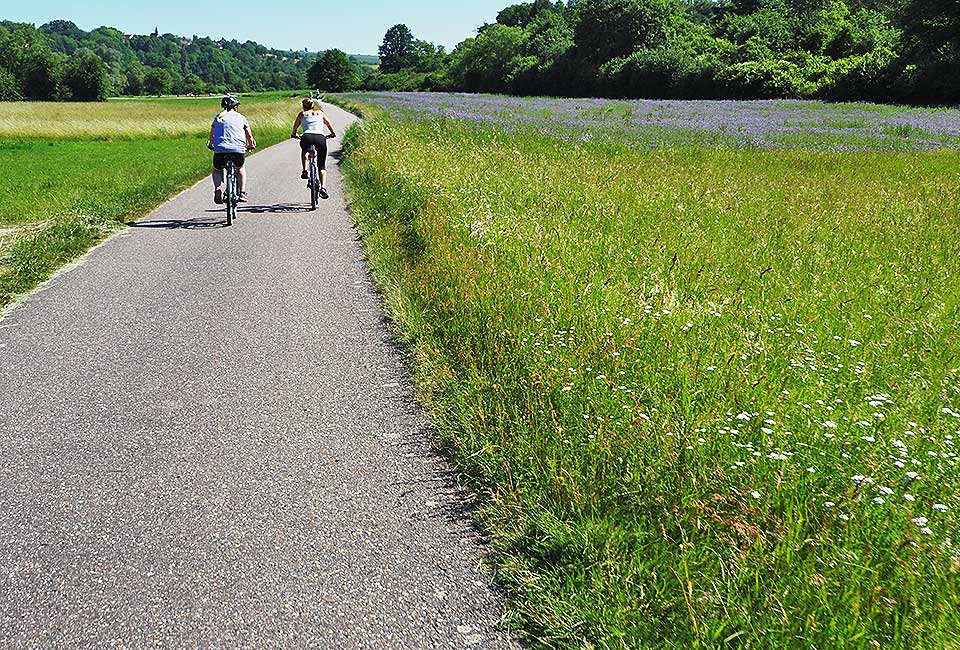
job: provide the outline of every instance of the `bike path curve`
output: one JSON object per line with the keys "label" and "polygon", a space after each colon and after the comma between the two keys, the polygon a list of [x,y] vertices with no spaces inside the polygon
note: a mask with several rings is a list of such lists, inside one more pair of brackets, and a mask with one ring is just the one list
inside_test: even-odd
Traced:
{"label": "bike path curve", "polygon": [[[298,143],[290,140],[248,158],[250,199],[231,228],[222,227],[224,211],[213,203],[209,180],[196,185],[90,253],[80,266],[59,276],[0,320],[0,647],[125,647],[510,648],[515,643],[497,627],[502,611],[482,562],[483,547],[465,512],[468,498],[456,488],[449,465],[433,452],[430,428],[415,404],[403,361],[395,348],[360,251],[335,163],[328,162],[331,197],[314,212],[303,209],[310,198],[299,176]],[[356,118],[331,106],[327,108],[339,134]]]}

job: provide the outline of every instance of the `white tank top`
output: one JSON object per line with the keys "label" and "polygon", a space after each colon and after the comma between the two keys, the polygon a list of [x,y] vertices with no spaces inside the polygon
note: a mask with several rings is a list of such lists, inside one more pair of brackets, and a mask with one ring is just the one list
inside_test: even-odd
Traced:
{"label": "white tank top", "polygon": [[314,113],[304,112],[301,123],[302,129],[304,134],[324,134],[324,114],[318,111]]}

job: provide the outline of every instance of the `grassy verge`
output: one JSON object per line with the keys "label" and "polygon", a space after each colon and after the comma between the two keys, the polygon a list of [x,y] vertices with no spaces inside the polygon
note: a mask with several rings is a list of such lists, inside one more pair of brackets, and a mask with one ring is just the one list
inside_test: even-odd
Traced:
{"label": "grassy verge", "polygon": [[[0,254],[0,307],[44,281],[53,271],[82,254],[122,224],[146,214],[177,191],[186,188],[209,173],[210,155],[205,146],[210,119],[219,109],[218,98],[197,99],[151,99],[112,101],[107,103],[58,105],[61,128],[71,136],[66,139],[33,132],[36,114],[50,110],[48,105],[28,103],[0,103],[0,168],[5,169],[0,181],[0,227],[18,227],[15,235],[6,234]],[[242,109],[248,117],[261,148],[285,139],[298,109],[297,98],[270,94],[242,98]]]}
{"label": "grassy verge", "polygon": [[417,384],[454,456],[485,496],[484,521],[494,534],[498,576],[510,594],[514,618],[533,644],[548,647],[957,648],[960,628],[960,491],[955,444],[960,437],[960,240],[957,236],[959,163],[954,153],[854,153],[678,147],[641,150],[604,142],[575,143],[444,120],[395,122],[381,116],[348,133],[346,164],[352,207],[391,314],[416,357]]}

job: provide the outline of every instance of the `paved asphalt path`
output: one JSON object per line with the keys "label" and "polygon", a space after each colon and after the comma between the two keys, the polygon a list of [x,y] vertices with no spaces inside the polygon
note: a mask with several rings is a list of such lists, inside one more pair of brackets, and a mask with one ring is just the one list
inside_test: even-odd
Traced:
{"label": "paved asphalt path", "polygon": [[[308,193],[299,177],[298,144],[291,140],[248,158],[251,197],[233,228],[222,227],[223,211],[213,204],[209,180],[187,191],[91,253],[81,266],[57,278],[0,321],[0,647],[130,647],[509,648],[514,642],[495,628],[502,614],[488,575],[481,565],[483,548],[465,513],[465,496],[454,487],[449,465],[432,451],[430,430],[414,404],[401,357],[393,345],[345,207],[338,170],[331,160],[330,197],[315,213],[305,210]],[[352,117],[332,107],[329,111],[340,135]]]}

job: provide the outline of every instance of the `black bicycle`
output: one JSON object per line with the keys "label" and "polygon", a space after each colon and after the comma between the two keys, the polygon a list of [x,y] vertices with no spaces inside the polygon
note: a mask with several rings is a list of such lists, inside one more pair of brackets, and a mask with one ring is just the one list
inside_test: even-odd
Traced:
{"label": "black bicycle", "polygon": [[[308,164],[307,187],[310,192],[310,210],[316,210],[320,194],[322,188],[317,160],[318,152],[315,146],[311,145],[306,153]],[[301,135],[295,135],[294,138],[300,141]]]}
{"label": "black bicycle", "polygon": [[307,186],[310,192],[310,210],[316,210],[318,203],[320,188],[320,179],[317,162],[317,151],[315,146],[311,145],[307,153],[308,163],[308,173]]}
{"label": "black bicycle", "polygon": [[[226,207],[226,225],[231,226],[236,217],[237,211],[237,205],[239,201],[239,195],[237,185],[237,169],[234,161],[228,157],[224,166],[225,182],[225,190],[223,196],[223,202]],[[207,148],[212,151],[214,150],[213,145],[208,143]],[[252,147],[248,147],[246,151],[251,151]]]}

